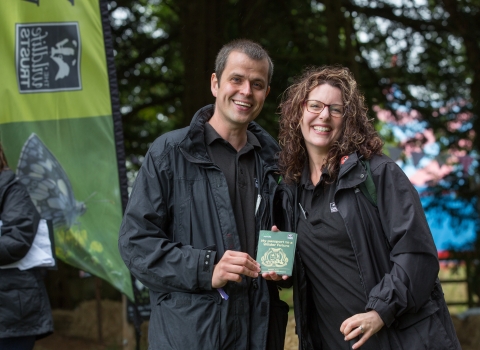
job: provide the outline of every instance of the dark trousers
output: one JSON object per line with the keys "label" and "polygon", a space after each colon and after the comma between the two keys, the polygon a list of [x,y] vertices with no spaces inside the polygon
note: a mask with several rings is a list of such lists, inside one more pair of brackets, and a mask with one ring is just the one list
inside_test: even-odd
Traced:
{"label": "dark trousers", "polygon": [[16,337],[4,338],[0,338],[0,349],[3,350],[32,350],[36,339],[35,335],[31,336]]}

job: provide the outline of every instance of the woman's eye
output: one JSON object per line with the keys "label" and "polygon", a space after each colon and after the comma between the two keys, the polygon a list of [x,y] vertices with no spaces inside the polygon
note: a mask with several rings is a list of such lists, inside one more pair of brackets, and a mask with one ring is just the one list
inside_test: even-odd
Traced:
{"label": "woman's eye", "polygon": [[336,107],[332,106],[332,113],[336,113],[341,114],[343,113],[343,109],[340,107]]}

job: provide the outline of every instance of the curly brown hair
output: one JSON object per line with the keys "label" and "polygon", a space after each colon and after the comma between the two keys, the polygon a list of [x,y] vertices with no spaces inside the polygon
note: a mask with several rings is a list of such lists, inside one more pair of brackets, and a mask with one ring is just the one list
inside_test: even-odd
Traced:
{"label": "curly brown hair", "polygon": [[364,97],[359,90],[356,81],[348,68],[336,66],[308,67],[284,93],[279,107],[280,111],[280,119],[279,142],[282,148],[279,157],[279,167],[284,179],[288,183],[299,181],[305,163],[308,159],[306,148],[300,125],[303,117],[304,103],[311,91],[322,84],[328,84],[333,87],[340,89],[345,110],[344,120],[340,137],[330,149],[324,165],[327,169],[330,176],[329,182],[333,182],[338,175],[341,157],[356,152],[369,160],[373,154],[381,154],[383,144],[367,114],[367,110]]}

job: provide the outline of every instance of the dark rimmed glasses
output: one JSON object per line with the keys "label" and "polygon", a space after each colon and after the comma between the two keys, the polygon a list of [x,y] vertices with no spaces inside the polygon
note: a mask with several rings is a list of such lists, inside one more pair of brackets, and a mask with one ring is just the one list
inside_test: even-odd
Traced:
{"label": "dark rimmed glasses", "polygon": [[329,114],[334,117],[340,118],[344,117],[346,110],[346,109],[343,105],[335,104],[328,105],[320,101],[316,100],[306,100],[305,103],[306,108],[308,112],[315,114],[319,114],[323,111],[326,106],[329,110]]}

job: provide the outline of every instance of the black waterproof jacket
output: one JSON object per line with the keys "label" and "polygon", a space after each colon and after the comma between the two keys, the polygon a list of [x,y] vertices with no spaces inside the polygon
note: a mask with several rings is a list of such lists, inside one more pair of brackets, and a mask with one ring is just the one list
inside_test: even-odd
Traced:
{"label": "black waterproof jacket", "polygon": [[[245,279],[240,283],[230,282],[223,289],[229,295],[229,300],[223,300],[218,290],[211,288],[213,268],[226,250],[241,250],[233,211],[225,177],[221,171],[209,158],[204,141],[204,124],[213,116],[214,106],[210,105],[198,110],[189,127],[174,131],[161,136],[153,143],[146,155],[133,187],[120,230],[119,250],[127,266],[135,277],[150,289],[151,307],[149,338],[150,349],[211,349],[266,349],[269,315],[272,321],[279,322],[283,333],[279,335],[280,345],[271,348],[283,349],[288,306],[278,299],[278,291],[275,284],[258,277],[249,287]],[[255,151],[257,177],[259,184],[259,196],[255,218],[257,229],[271,229],[271,209],[278,178],[276,174],[275,155],[279,150],[279,146],[273,138],[254,122],[247,127],[259,140],[262,149]]]}
{"label": "black waterproof jacket", "polygon": [[[439,269],[437,253],[417,192],[401,169],[388,156],[374,156],[370,161],[372,175],[377,194],[377,207],[370,203],[358,187],[369,175],[354,152],[341,166],[337,180],[334,199],[337,208],[344,221],[356,257],[360,279],[365,295],[365,311],[376,310],[386,325],[376,335],[382,350],[397,349],[413,350],[418,349],[461,349],[447,308],[439,281],[437,277]],[[300,253],[297,251],[293,276],[295,317],[300,350],[322,350],[319,334],[322,330],[318,329],[313,304]],[[282,224],[284,228],[295,231],[298,214],[297,186],[287,188],[283,200],[283,205],[292,221]]]}
{"label": "black waterproof jacket", "polygon": [[[43,281],[41,270],[33,269],[22,271],[16,268],[0,269],[0,338],[18,337],[35,335],[40,338],[49,334],[53,331],[53,323],[49,300]],[[15,179],[15,174],[9,170],[0,171],[0,219],[2,223],[0,241],[0,265],[7,265],[20,260],[26,255],[31,246],[38,228],[40,216],[31,200],[25,187]]]}

